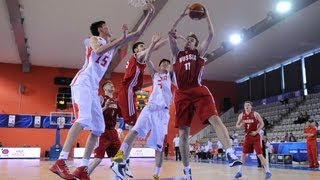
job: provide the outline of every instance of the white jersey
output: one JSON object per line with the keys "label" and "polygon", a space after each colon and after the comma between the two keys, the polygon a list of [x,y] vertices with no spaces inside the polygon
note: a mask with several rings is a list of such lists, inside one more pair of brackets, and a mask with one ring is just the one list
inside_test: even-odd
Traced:
{"label": "white jersey", "polygon": [[153,89],[150,97],[149,98],[148,103],[151,104],[156,105],[160,107],[165,107],[169,108],[169,107],[171,104],[172,99],[171,84],[172,83],[171,81],[170,72],[169,72],[165,74],[159,74],[158,72],[154,74],[153,79]]}
{"label": "white jersey", "polygon": [[[81,84],[81,82],[86,80],[89,78],[90,83],[93,89],[98,89],[99,87],[99,83],[102,78],[107,70],[113,56],[114,50],[114,48],[100,56],[94,52],[92,48],[90,46],[87,39],[85,41],[86,53],[85,62],[83,66],[78,72],[74,78],[70,85],[71,86],[78,84]],[[108,42],[106,40],[100,37],[96,36],[101,47],[102,46],[104,45]]]}

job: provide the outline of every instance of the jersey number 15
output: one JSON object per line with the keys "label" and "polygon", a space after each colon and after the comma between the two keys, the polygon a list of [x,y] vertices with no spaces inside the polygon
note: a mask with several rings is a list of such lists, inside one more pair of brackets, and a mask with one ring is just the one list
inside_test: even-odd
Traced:
{"label": "jersey number 15", "polygon": [[99,64],[104,67],[106,66],[107,62],[108,56],[101,56],[95,61],[98,65]]}

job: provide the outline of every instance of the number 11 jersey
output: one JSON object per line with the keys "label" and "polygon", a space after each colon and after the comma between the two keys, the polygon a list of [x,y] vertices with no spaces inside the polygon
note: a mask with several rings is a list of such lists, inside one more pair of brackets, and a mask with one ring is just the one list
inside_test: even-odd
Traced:
{"label": "number 11 jersey", "polygon": [[194,49],[196,50],[189,50],[179,51],[176,57],[177,57],[175,62],[173,66],[174,75],[176,80],[178,89],[187,89],[195,87],[202,86],[201,83],[205,60],[199,56],[198,50]]}

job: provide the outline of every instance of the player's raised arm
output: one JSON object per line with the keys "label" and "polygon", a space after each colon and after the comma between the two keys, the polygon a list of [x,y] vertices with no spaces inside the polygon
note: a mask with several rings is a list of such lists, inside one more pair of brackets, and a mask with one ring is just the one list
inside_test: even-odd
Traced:
{"label": "player's raised arm", "polygon": [[146,28],[150,23],[154,15],[155,9],[153,5],[150,0],[147,0],[147,3],[148,13],[146,17],[135,32],[129,33],[127,38],[126,41],[127,42],[138,39],[142,34],[145,30]]}
{"label": "player's raised arm", "polygon": [[118,46],[124,43],[126,39],[127,35],[127,31],[128,31],[127,25],[124,24],[122,27],[122,33],[123,33],[121,37],[113,41],[102,46],[100,46],[100,45],[97,38],[94,36],[91,37],[89,41],[89,43],[92,49],[96,54],[101,55],[109,51],[117,46]]}
{"label": "player's raised arm", "polygon": [[145,54],[144,60],[146,63],[149,71],[152,77],[153,77],[153,76],[156,71],[152,62],[150,61],[150,57],[153,50],[156,44],[160,41],[161,37],[159,33],[157,33],[152,36],[152,40],[150,45],[145,52],[146,52],[146,56]]}
{"label": "player's raised arm", "polygon": [[179,51],[179,49],[177,43],[177,35],[176,28],[178,24],[183,18],[184,17],[188,14],[187,12],[189,8],[189,4],[184,10],[183,12],[175,22],[173,26],[170,30],[168,34],[169,36],[169,42],[171,51],[173,56],[176,56]]}
{"label": "player's raised arm", "polygon": [[206,16],[205,18],[208,24],[208,32],[209,32],[208,36],[201,44],[199,48],[199,52],[200,56],[204,56],[206,52],[209,47],[209,46],[213,39],[214,31],[214,30],[211,19],[207,10],[205,10],[205,16]]}

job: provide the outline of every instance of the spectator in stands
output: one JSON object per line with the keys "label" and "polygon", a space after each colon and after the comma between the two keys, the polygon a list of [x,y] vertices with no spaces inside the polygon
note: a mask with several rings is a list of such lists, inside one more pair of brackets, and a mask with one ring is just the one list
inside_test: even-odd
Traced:
{"label": "spectator in stands", "polygon": [[289,142],[297,142],[297,140],[295,136],[294,136],[292,132],[291,131],[289,138]]}
{"label": "spectator in stands", "polygon": [[283,138],[284,143],[285,142],[289,142],[289,136],[288,132],[286,132],[284,137]]}
{"label": "spectator in stands", "polygon": [[280,143],[280,138],[278,136],[271,142],[274,143]]}
{"label": "spectator in stands", "polygon": [[306,137],[307,143],[306,142],[308,156],[309,166],[309,168],[319,168],[318,157],[318,150],[316,136],[316,131],[317,131],[314,125],[312,124],[315,124],[314,121],[307,121],[306,124],[304,131],[303,136]]}
{"label": "spectator in stands", "polygon": [[280,101],[283,105],[287,105],[289,101],[289,98],[286,98]]}
{"label": "spectator in stands", "polygon": [[308,116],[307,111],[301,112],[300,110],[298,117],[298,119],[294,121],[294,124],[301,124],[307,122],[309,119],[309,114]]}

